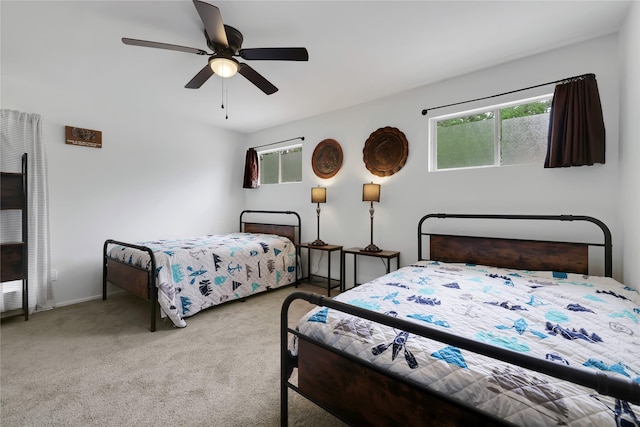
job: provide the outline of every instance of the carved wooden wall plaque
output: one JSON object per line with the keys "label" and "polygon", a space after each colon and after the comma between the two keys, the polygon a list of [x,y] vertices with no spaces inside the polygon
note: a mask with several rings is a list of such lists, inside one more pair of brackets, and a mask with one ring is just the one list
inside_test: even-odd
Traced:
{"label": "carved wooden wall plaque", "polygon": [[65,142],[66,144],[96,148],[102,148],[102,132],[94,130],[68,126],[65,126]]}
{"label": "carved wooden wall plaque", "polygon": [[338,172],[342,165],[343,155],[342,149],[339,143],[333,139],[325,139],[318,144],[314,150],[312,157],[312,167],[315,174],[319,177],[325,179],[332,177]]}
{"label": "carved wooden wall plaque", "polygon": [[408,157],[408,142],[403,132],[394,127],[384,127],[377,130],[370,135],[365,144],[363,151],[364,162],[368,170],[375,175],[382,177],[392,175],[399,171],[404,165]]}

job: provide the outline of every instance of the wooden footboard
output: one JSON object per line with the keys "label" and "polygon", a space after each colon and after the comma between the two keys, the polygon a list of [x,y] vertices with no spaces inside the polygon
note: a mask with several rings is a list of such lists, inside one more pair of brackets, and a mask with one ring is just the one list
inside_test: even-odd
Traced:
{"label": "wooden footboard", "polygon": [[149,283],[149,270],[143,269],[111,259],[106,259],[107,271],[106,280],[111,283],[116,285],[124,290],[144,299],[151,300],[151,293]]}
{"label": "wooden footboard", "polygon": [[327,408],[350,425],[377,426],[389,426],[393,425],[412,426],[426,425],[441,426],[483,426],[506,425],[501,421],[471,410],[466,410],[444,398],[417,387],[397,380],[351,359],[337,354],[305,339],[299,338],[298,389],[300,393],[323,408]]}

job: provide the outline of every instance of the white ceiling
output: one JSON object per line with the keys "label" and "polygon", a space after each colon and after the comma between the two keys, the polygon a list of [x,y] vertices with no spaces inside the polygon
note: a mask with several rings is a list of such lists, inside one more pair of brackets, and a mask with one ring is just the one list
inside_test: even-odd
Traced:
{"label": "white ceiling", "polygon": [[[109,83],[110,90],[118,93],[117,84],[133,101],[142,105],[151,101],[162,111],[176,111],[201,118],[214,126],[247,133],[358,104],[529,55],[615,32],[623,21],[630,2],[619,1],[361,1],[210,1],[220,9],[224,23],[240,30],[244,36],[243,48],[260,47],[307,47],[310,57],[309,62],[245,61],[280,89],[269,97],[239,75],[225,81],[229,119],[221,108],[223,90],[221,77],[214,76],[198,90],[185,89],[184,85],[206,64],[207,57],[172,51],[123,45],[121,36],[174,44],[207,50],[201,22],[191,0],[165,1],[55,2],[58,16],[74,16],[75,25],[90,24],[90,31],[64,35],[47,16],[39,17],[47,48],[35,60],[59,61],[82,49],[76,43],[84,43],[84,60],[98,61],[102,78],[95,81]],[[19,51],[26,48],[17,41],[10,42],[3,42],[3,72],[11,61],[24,60]],[[9,19],[4,12],[3,24]]]}

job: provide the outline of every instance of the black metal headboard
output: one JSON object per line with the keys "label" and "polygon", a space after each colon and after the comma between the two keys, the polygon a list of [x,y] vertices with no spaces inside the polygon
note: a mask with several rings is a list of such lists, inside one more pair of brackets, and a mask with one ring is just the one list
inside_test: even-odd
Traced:
{"label": "black metal headboard", "polygon": [[[612,241],[610,229],[601,221],[589,216],[563,215],[512,215],[490,214],[453,214],[435,213],[423,216],[418,223],[418,259],[423,261],[423,236],[430,236],[431,259],[434,259],[433,250],[437,251],[439,260],[454,262],[470,262],[493,265],[501,267],[539,269],[543,266],[549,266],[555,270],[588,274],[588,246],[604,247],[604,275],[612,278]],[[423,232],[423,223],[430,218],[483,219],[508,220],[580,221],[590,222],[598,226],[603,234],[603,243],[573,242],[553,242],[537,240],[503,239],[485,237],[446,235]],[[488,259],[496,261],[491,264]]]}
{"label": "black metal headboard", "polygon": [[[280,235],[288,238],[296,245],[301,242],[301,219],[298,213],[293,211],[254,210],[245,210],[241,212],[239,219],[239,230],[242,232],[267,233]],[[274,224],[259,222],[248,222],[243,219],[246,214],[263,214],[286,215],[291,215],[295,216],[295,224],[286,224],[284,223]]]}

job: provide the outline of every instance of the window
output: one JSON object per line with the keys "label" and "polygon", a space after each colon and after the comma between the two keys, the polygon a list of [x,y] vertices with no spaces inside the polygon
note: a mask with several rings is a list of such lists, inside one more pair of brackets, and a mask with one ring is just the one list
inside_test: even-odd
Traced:
{"label": "window", "polygon": [[542,96],[470,111],[461,112],[433,118],[429,120],[430,161],[428,171],[434,171],[451,169],[538,163],[543,165],[546,154],[550,110],[553,94]]}
{"label": "window", "polygon": [[274,150],[258,152],[259,162],[259,166],[260,184],[272,184],[298,182],[302,182],[302,145],[297,145]]}

